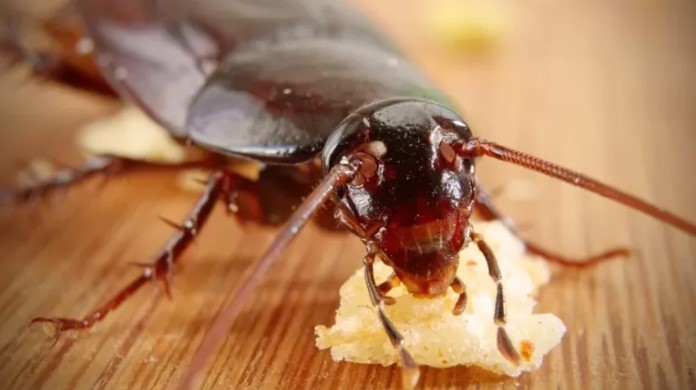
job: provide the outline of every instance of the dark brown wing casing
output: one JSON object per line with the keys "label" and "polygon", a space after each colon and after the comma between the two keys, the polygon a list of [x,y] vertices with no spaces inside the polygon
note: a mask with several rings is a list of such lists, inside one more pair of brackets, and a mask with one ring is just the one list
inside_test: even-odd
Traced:
{"label": "dark brown wing casing", "polygon": [[325,0],[263,1],[226,1],[82,0],[80,8],[97,49],[98,62],[120,94],[132,98],[176,136],[189,138],[204,147],[221,153],[240,155],[274,163],[295,163],[310,159],[319,151],[335,126],[352,111],[367,103],[395,96],[427,97],[444,100],[436,89],[414,68],[358,13],[345,3]]}

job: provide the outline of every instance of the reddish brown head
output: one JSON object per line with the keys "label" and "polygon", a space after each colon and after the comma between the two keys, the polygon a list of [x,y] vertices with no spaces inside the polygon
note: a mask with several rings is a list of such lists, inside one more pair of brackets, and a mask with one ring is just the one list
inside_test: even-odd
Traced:
{"label": "reddish brown head", "polygon": [[454,279],[458,263],[458,253],[466,243],[469,217],[473,206],[475,182],[473,160],[459,158],[448,145],[454,140],[467,141],[472,137],[468,126],[451,110],[437,103],[421,100],[400,99],[379,102],[362,107],[343,121],[337,128],[324,148],[323,162],[326,169],[335,165],[344,157],[358,153],[366,162],[357,178],[338,194],[340,200],[353,215],[343,216],[350,219],[364,230],[368,236],[362,238],[378,247],[382,258],[395,272],[411,293],[422,296],[435,296],[443,293]]}

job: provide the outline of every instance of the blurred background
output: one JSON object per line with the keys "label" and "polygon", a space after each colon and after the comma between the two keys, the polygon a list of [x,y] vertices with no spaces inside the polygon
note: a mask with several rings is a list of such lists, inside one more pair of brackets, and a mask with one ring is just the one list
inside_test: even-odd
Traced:
{"label": "blurred background", "polygon": [[[692,221],[696,220],[696,23],[695,2],[553,2],[353,0],[452,100],[477,135],[573,168],[650,200]],[[127,262],[148,256],[172,232],[156,221],[160,214],[176,220],[185,214],[196,195],[178,188],[174,175],[145,173],[112,180],[103,191],[89,184],[35,206],[4,208],[0,224],[0,388],[66,388],[165,387],[177,379],[195,347],[180,340],[197,340],[243,270],[273,236],[273,228],[237,225],[218,213],[188,256],[177,280],[173,304],[141,293],[94,332],[48,350],[43,333],[25,326],[36,315],[82,315],[127,281]],[[696,246],[695,239],[626,208],[539,175],[495,161],[481,160],[477,166],[480,179],[529,237],[559,252],[580,256],[618,245],[632,247],[635,257],[587,270],[558,269],[554,279],[541,292],[539,310],[556,313],[569,327],[562,345],[550,354],[540,370],[517,379],[491,378],[469,369],[427,370],[425,387],[456,388],[475,381],[486,386],[541,388],[693,388],[696,362]],[[274,388],[279,382],[291,388],[345,386],[356,381],[368,388],[396,387],[398,380],[392,369],[332,363],[327,353],[314,350],[312,326],[330,322],[337,303],[337,287],[358,266],[363,250],[358,240],[309,227],[288,252],[288,262],[271,273],[260,290],[258,304],[245,315],[250,323],[272,323],[260,330],[238,323],[232,333],[245,336],[225,345],[213,369],[221,382],[251,388]],[[48,81],[31,80],[27,67],[12,66],[6,57],[0,64],[0,184],[11,188],[28,162],[44,157],[68,166],[79,164],[85,156],[76,139],[86,124],[119,112],[120,102]],[[19,8],[41,20],[57,10],[60,0],[29,2],[2,0],[1,13]],[[256,357],[256,351],[278,348],[273,357]],[[46,39],[29,32],[31,43],[47,45]],[[230,356],[245,364],[229,363]]]}

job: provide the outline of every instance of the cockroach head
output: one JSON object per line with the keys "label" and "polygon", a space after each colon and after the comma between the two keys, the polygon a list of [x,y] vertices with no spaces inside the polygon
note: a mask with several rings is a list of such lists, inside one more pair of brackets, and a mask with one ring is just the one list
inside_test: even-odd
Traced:
{"label": "cockroach head", "polygon": [[337,194],[345,211],[343,218],[363,240],[372,242],[381,252],[380,256],[394,271],[411,293],[432,296],[442,293],[453,281],[458,262],[458,253],[466,241],[468,221],[474,202],[473,160],[462,157],[455,152],[454,146],[471,139],[471,132],[465,123],[450,109],[430,101],[407,99],[394,99],[364,106],[349,116],[337,127],[324,148],[323,159],[324,168],[330,169],[345,159],[360,160],[360,169],[352,180]]}
{"label": "cockroach head", "polygon": [[443,148],[440,154],[447,160],[454,161],[454,150],[448,150],[446,145],[455,141],[468,141],[472,136],[469,126],[451,109],[434,101],[412,98],[396,98],[379,101],[362,106],[347,117],[335,128],[325,145],[322,154],[322,161],[325,171],[340,162],[341,158],[353,153],[363,152],[379,160],[386,156],[392,149],[396,148],[422,145],[424,140],[433,148]]}

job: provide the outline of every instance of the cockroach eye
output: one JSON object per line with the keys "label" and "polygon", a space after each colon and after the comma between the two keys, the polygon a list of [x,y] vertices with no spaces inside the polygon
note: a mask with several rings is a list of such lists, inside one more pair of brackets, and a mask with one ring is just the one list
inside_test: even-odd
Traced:
{"label": "cockroach eye", "polygon": [[457,156],[455,151],[451,145],[449,143],[445,142],[441,142],[439,145],[439,150],[441,157],[449,163],[451,164],[455,162],[456,156]]}
{"label": "cockroach eye", "polygon": [[352,159],[356,159],[360,161],[360,169],[355,177],[351,182],[350,185],[358,187],[363,186],[367,181],[375,176],[378,168],[378,163],[375,157],[370,154],[363,152],[355,152],[351,157]]}
{"label": "cockroach eye", "polygon": [[387,152],[387,148],[383,141],[373,141],[366,144],[363,148],[363,150],[378,159],[384,156]]}

